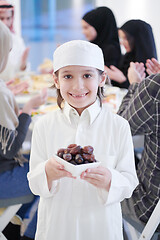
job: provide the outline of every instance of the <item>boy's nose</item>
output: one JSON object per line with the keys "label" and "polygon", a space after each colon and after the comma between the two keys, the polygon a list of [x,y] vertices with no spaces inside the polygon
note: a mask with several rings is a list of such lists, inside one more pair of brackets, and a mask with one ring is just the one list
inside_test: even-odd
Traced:
{"label": "boy's nose", "polygon": [[81,77],[79,77],[75,79],[74,85],[74,89],[83,89],[84,85],[83,80],[82,81]]}

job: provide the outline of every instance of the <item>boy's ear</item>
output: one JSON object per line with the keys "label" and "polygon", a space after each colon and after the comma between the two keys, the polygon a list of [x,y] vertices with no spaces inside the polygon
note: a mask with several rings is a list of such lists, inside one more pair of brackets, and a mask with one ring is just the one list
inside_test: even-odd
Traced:
{"label": "boy's ear", "polygon": [[60,89],[60,87],[59,83],[58,78],[54,72],[53,75],[54,83],[57,89]]}
{"label": "boy's ear", "polygon": [[99,87],[103,87],[105,84],[107,76],[107,72],[105,70],[101,76],[101,79],[99,83]]}

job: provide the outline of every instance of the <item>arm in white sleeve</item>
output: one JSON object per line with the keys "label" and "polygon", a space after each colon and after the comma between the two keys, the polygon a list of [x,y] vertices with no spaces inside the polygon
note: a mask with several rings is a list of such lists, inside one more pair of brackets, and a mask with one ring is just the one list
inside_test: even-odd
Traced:
{"label": "arm in white sleeve", "polygon": [[138,180],[135,168],[134,154],[133,147],[132,138],[129,125],[127,122],[121,128],[119,136],[117,136],[119,139],[119,146],[117,146],[117,152],[118,150],[117,158],[117,162],[115,168],[107,167],[110,171],[112,176],[110,189],[108,193],[107,191],[102,189],[98,189],[98,192],[100,200],[104,205],[108,205],[114,203],[123,201],[126,198],[130,198],[134,190],[138,184]]}
{"label": "arm in white sleeve", "polygon": [[36,195],[38,195],[45,198],[50,197],[51,197],[56,193],[58,189],[59,181],[56,181],[52,182],[52,186],[50,191],[48,187],[46,172],[45,171],[45,166],[47,161],[46,146],[45,136],[42,123],[43,122],[39,123],[40,122],[36,123],[33,131],[32,142],[31,150],[30,163],[30,170],[27,176],[29,181],[29,185],[32,192]]}

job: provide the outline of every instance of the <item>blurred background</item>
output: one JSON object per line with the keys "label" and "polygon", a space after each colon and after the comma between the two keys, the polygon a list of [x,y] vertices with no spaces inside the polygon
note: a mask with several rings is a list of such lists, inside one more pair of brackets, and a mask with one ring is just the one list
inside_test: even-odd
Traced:
{"label": "blurred background", "polygon": [[116,18],[117,24],[119,27],[126,21],[130,19],[139,19],[147,21],[152,26],[157,48],[158,56],[160,56],[160,21],[159,10],[160,4],[159,0],[89,0],[12,0],[12,1],[16,8],[15,20],[15,26],[16,32],[20,34],[24,39],[26,46],[30,46],[29,60],[31,64],[31,70],[36,71],[38,67],[43,61],[46,58],[52,59],[53,52],[58,45],[70,40],[77,39],[85,39],[81,32],[81,17],[87,12],[98,6],[107,6],[112,10]]}

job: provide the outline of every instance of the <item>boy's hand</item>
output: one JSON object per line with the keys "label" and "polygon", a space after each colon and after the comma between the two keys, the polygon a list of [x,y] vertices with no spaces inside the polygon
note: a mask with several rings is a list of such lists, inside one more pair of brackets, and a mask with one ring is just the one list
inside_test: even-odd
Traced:
{"label": "boy's hand", "polygon": [[72,178],[72,174],[65,170],[63,165],[62,165],[59,163],[53,158],[52,158],[48,160],[45,166],[45,170],[47,178],[48,184],[49,189],[51,189],[52,183],[52,181],[57,180],[64,177],[68,177]]}
{"label": "boy's hand", "polygon": [[102,188],[108,191],[109,191],[111,183],[111,173],[107,168],[100,166],[96,168],[87,169],[85,172],[84,171],[81,175],[81,179],[85,180],[95,186],[99,188]]}

